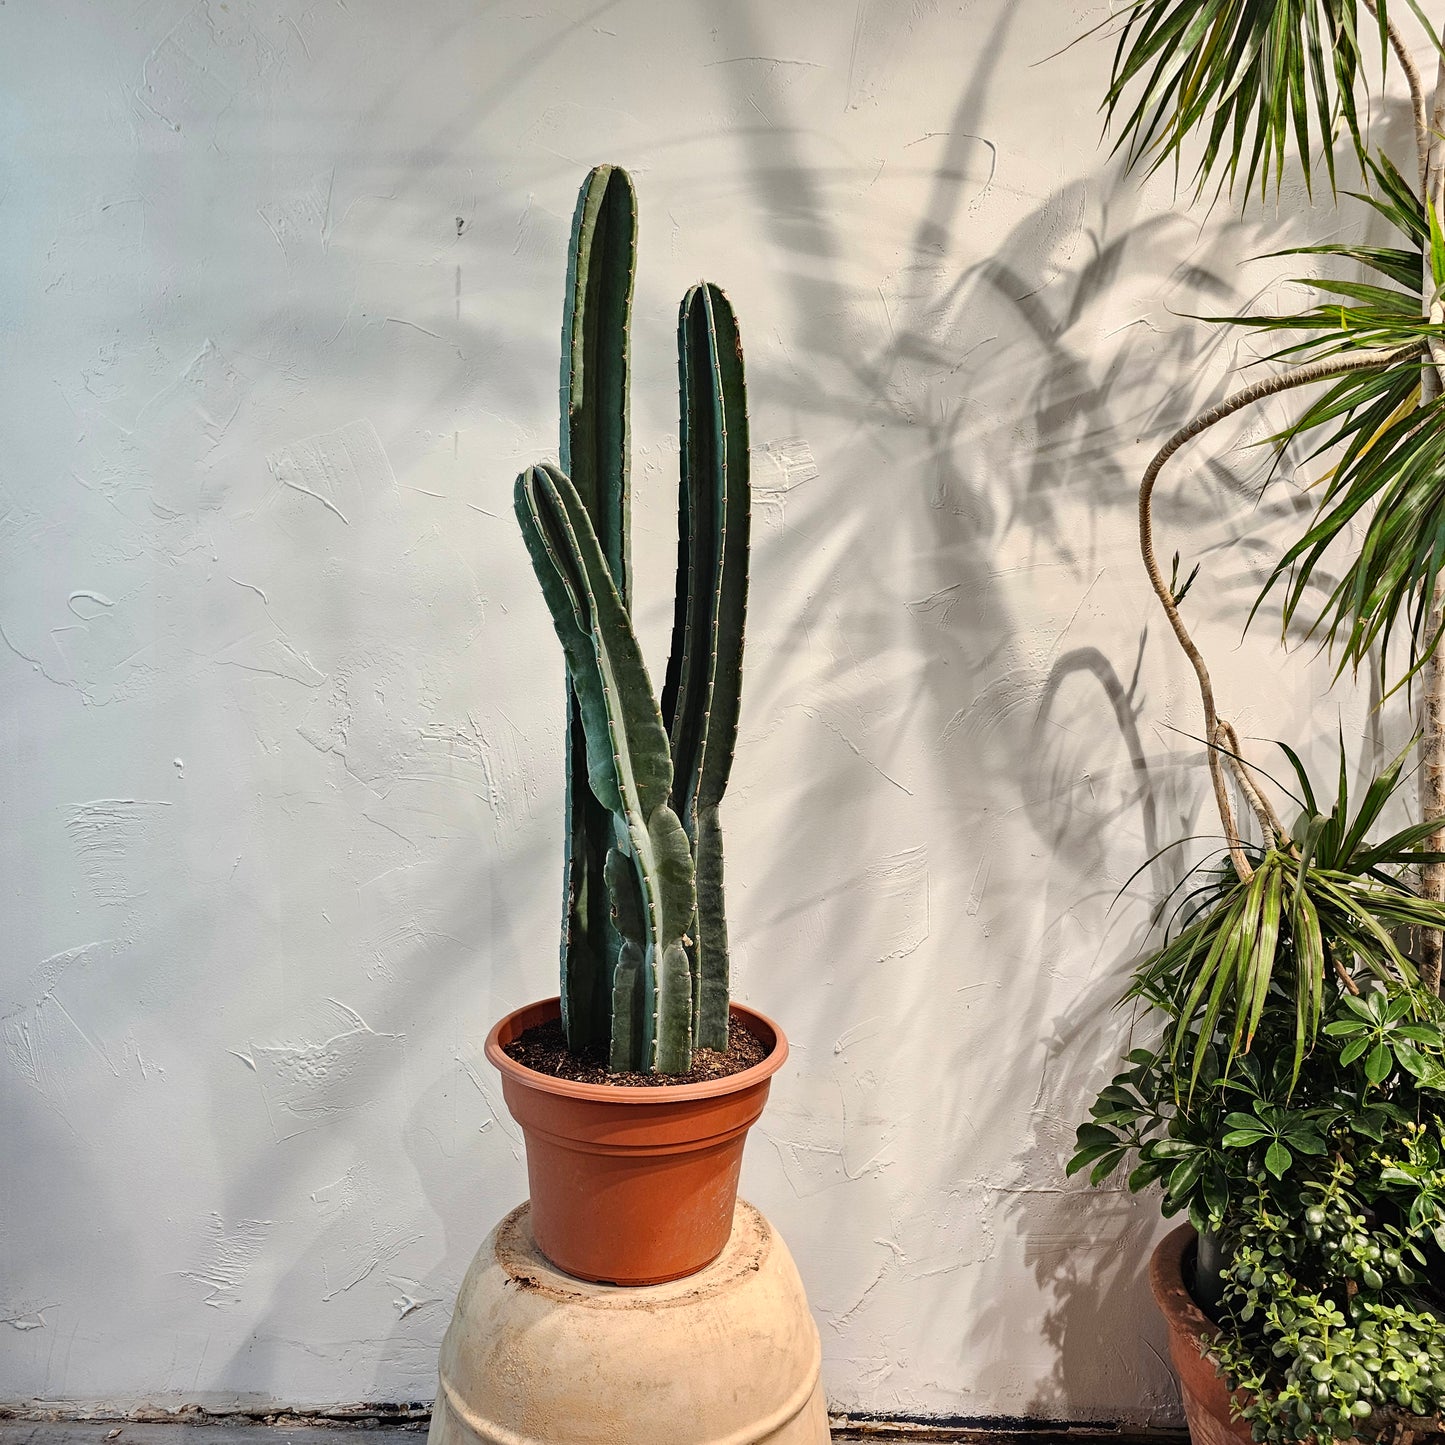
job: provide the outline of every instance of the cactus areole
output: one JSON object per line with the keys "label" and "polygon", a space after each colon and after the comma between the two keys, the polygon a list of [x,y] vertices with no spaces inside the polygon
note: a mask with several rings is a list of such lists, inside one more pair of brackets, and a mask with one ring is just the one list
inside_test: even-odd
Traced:
{"label": "cactus areole", "polygon": [[604,1054],[614,1072],[680,1074],[690,1070],[694,1048],[728,1048],[729,974],[719,807],[727,785],[737,731],[749,554],[748,430],[743,363],[736,319],[723,292],[706,281],[688,290],[679,312],[680,460],[678,565],[671,650],[660,700],[654,692],[631,621],[628,399],[629,327],[636,261],[637,207],[632,181],[620,167],[598,166],[581,187],[572,229],[562,336],[560,466],[540,462],[517,477],[515,511],[567,663],[566,808],[560,1007],[569,1050]]}

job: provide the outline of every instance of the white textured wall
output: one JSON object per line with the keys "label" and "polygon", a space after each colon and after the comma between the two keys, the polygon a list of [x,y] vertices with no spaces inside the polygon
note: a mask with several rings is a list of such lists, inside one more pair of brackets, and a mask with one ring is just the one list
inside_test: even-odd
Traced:
{"label": "white textured wall", "polygon": [[[784,1229],[812,1292],[835,1406],[889,1413],[1177,1419],[1142,1276],[1153,1207],[1061,1185],[1071,1126],[1120,1043],[1109,1009],[1164,863],[1110,913],[1113,893],[1155,846],[1204,815],[1186,677],[1148,613],[1132,545],[1132,481],[1150,438],[1218,388],[1226,362],[1180,314],[1222,309],[1268,285],[1279,264],[1236,268],[1279,233],[1170,214],[1167,187],[1121,183],[1095,145],[1107,42],[1044,58],[1105,13],[1063,1],[423,0],[51,0],[0,7],[0,557],[0,878],[0,1401],[244,1404],[430,1399],[436,1350],[460,1276],[481,1235],[525,1190],[518,1143],[479,1045],[499,1012],[553,989],[561,810],[560,657],[509,512],[514,472],[553,449],[564,250],[577,183],[601,159],[635,171],[644,225],[635,335],[636,545],[644,637],[657,661],[671,607],[675,301],[701,273],[726,286],[740,313],[750,366],[757,523],[742,740],[726,812],[738,994],[783,1020],[795,1051],[748,1153],[744,1188]],[[1271,517],[1225,471],[1187,464],[1163,513],[1170,537],[1209,565],[1221,687],[1244,729],[1330,747],[1338,707],[1303,661],[1282,670],[1266,625],[1239,645],[1238,609],[1268,558]]]}

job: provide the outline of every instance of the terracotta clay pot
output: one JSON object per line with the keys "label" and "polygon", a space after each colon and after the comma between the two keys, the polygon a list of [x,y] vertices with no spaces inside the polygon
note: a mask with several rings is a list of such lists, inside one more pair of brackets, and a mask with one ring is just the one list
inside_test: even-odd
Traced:
{"label": "terracotta clay pot", "polygon": [[1185,1284],[1184,1264],[1195,1248],[1197,1235],[1187,1222],[1167,1234],[1156,1247],[1150,1260],[1150,1284],[1156,1302],[1168,1325],[1170,1357],[1179,1380],[1192,1445],[1237,1445],[1253,1440],[1248,1423],[1231,1417],[1230,1392],[1211,1355],[1205,1352],[1220,1331],[1195,1303]]}
{"label": "terracotta clay pot", "polygon": [[485,1047],[487,1058],[501,1073],[505,1102],[524,1133],[530,1194],[532,1235],[543,1255],[563,1271],[583,1280],[622,1285],[654,1284],[682,1278],[704,1268],[724,1250],[732,1225],[745,1134],[762,1112],[772,1076],[787,1058],[787,1041],[778,1026],[764,1016],[734,1002],[731,1014],[770,1049],[763,1062],[726,1078],[677,1086],[642,1087],[571,1082],[528,1069],[502,1051],[528,1028],[559,1018],[560,1002],[554,997],[509,1013],[490,1032]]}
{"label": "terracotta clay pot", "polygon": [[484,1242],[464,1280],[440,1353],[438,1391],[426,1445],[828,1445],[827,1409],[820,1380],[821,1345],[796,1268],[782,1239],[755,1208],[739,1200],[728,1245],[711,1265],[683,1281],[630,1290],[582,1282],[556,1269],[535,1249],[527,1204],[512,1212]]}

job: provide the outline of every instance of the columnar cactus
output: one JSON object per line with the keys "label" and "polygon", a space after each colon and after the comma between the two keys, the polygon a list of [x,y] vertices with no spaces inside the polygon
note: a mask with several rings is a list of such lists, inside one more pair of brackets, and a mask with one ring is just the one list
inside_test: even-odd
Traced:
{"label": "columnar cactus", "polygon": [[742,356],[735,317],[722,291],[706,282],[691,288],[681,304],[678,331],[681,460],[678,571],[671,653],[659,706],[630,622],[628,399],[629,323],[636,252],[636,202],[630,178],[617,167],[592,170],[579,195],[571,242],[563,329],[561,467],[536,465],[517,478],[516,513],[566,658],[568,675],[567,808],[561,998],[570,1049],[606,1048],[613,1071],[686,1072],[695,1047],[727,1048],[729,975],[718,807],[726,788],[737,730],[749,546],[748,436]]}

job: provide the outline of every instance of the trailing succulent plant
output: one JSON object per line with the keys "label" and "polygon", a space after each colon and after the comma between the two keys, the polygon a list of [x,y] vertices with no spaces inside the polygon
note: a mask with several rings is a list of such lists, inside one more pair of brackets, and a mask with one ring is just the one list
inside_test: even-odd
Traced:
{"label": "trailing succulent plant", "polygon": [[719,808],[728,781],[737,729],[748,574],[750,499],[744,370],[736,320],[724,293],[706,281],[688,290],[679,312],[680,462],[678,565],[671,650],[660,701],[654,692],[630,619],[629,326],[636,258],[637,202],[630,177],[618,167],[598,166],[579,192],[570,245],[562,344],[560,466],[537,464],[517,477],[515,511],[565,655],[568,677],[567,777],[561,996],[563,1024],[571,1051],[605,1050],[613,1071],[686,1073],[694,1048],[727,1049],[729,1014],[729,972]]}

